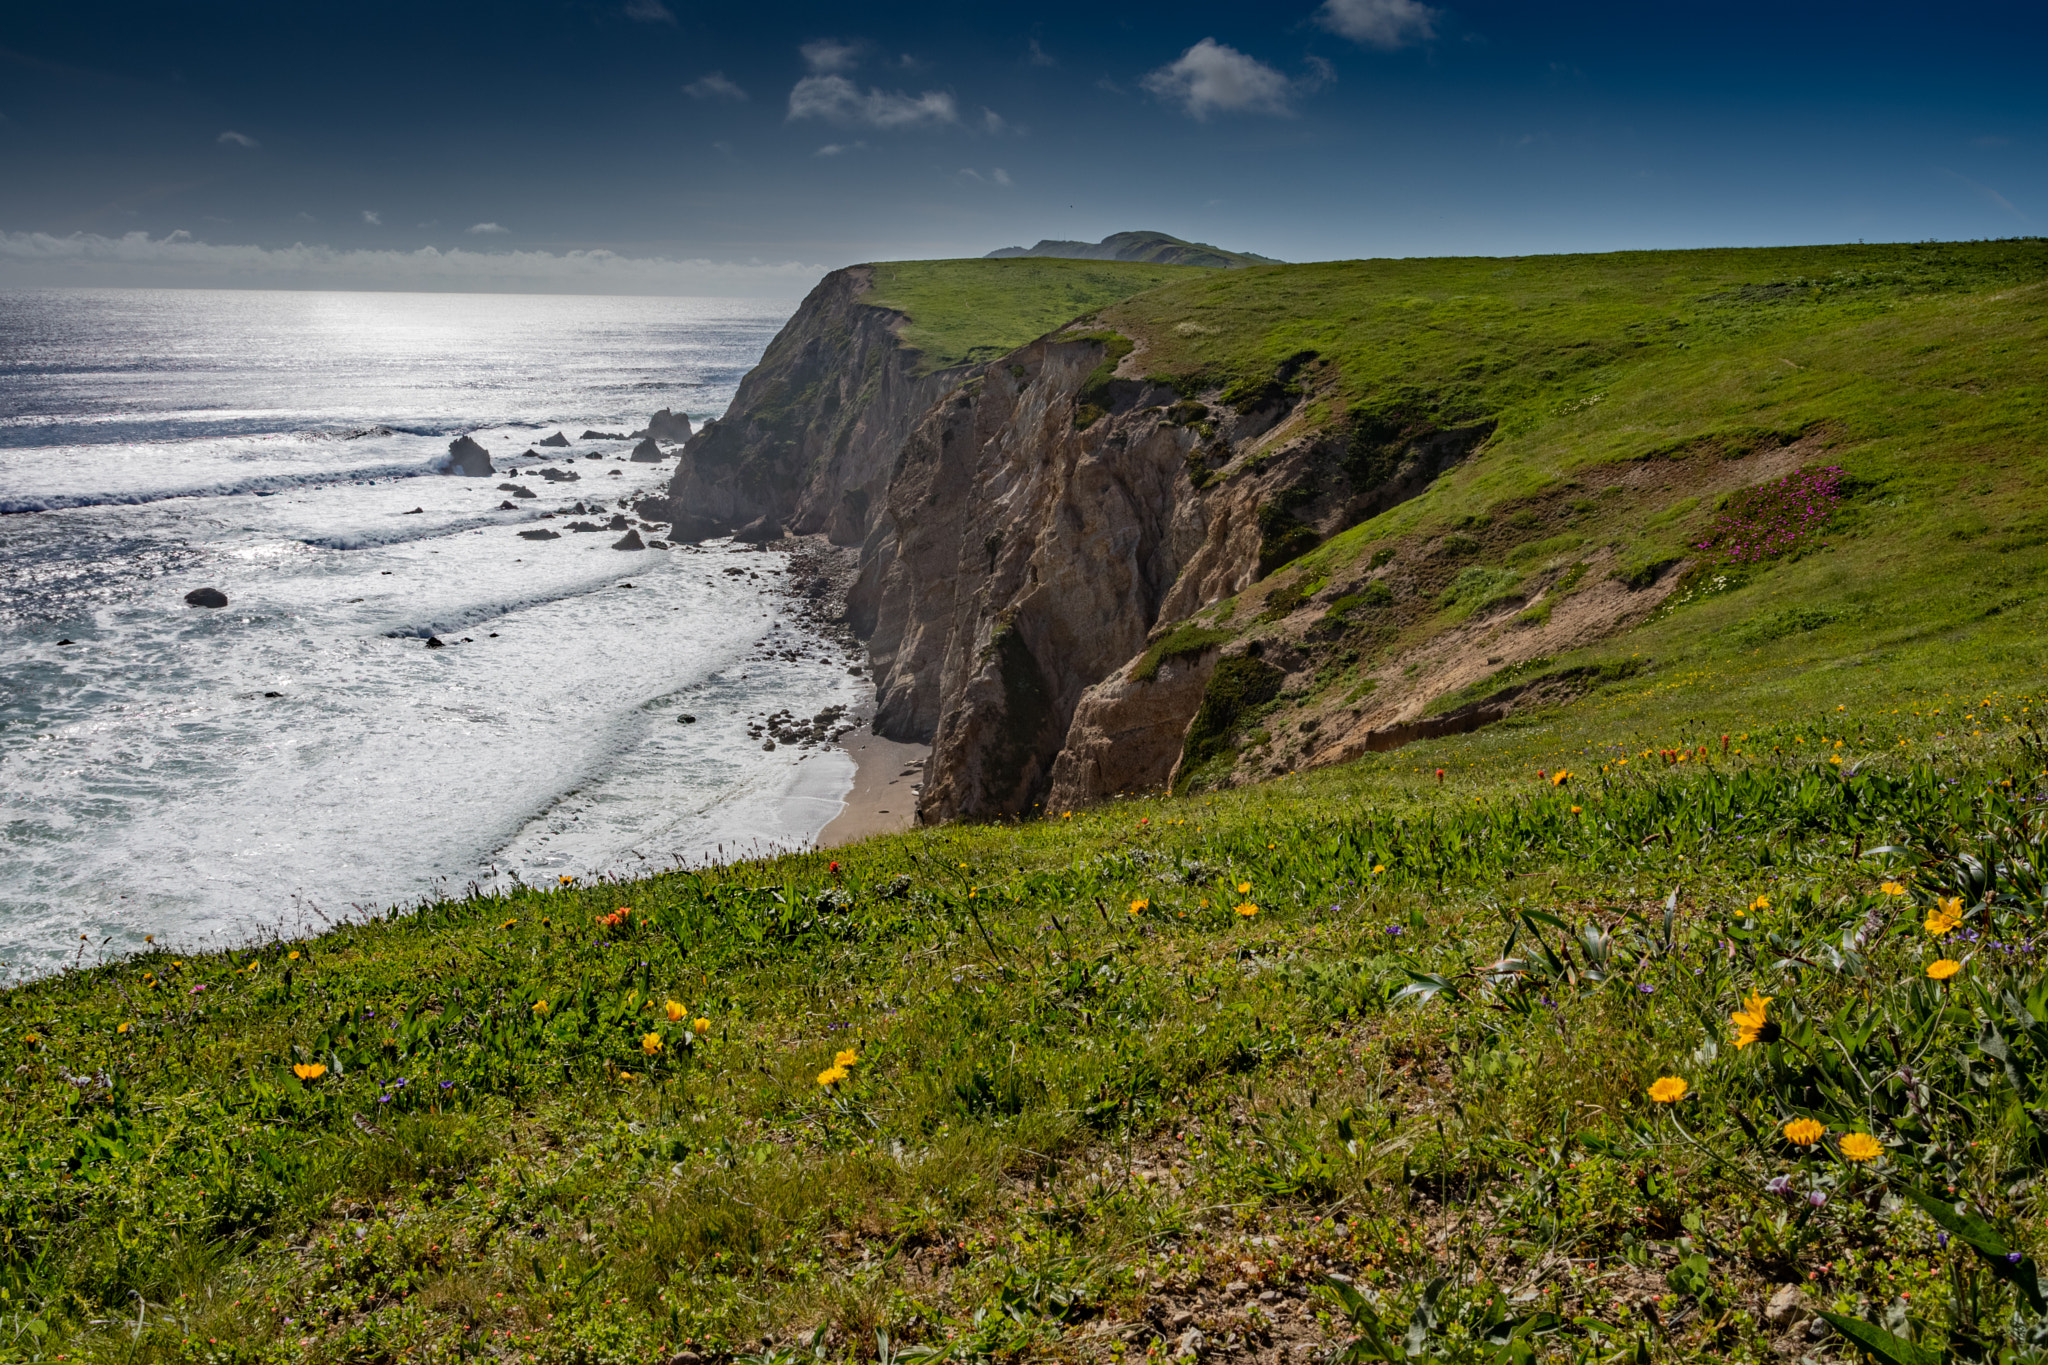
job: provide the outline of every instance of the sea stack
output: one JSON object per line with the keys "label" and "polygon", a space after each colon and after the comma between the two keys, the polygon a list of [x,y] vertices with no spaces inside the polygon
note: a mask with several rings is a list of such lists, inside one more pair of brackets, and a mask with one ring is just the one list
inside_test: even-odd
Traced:
{"label": "sea stack", "polygon": [[538,445],[545,447],[566,447],[570,445],[570,441],[562,431],[558,430],[554,434],[539,441]]}
{"label": "sea stack", "polygon": [[653,436],[641,440],[632,452],[630,458],[631,462],[656,463],[666,458]]}
{"label": "sea stack", "polygon": [[448,454],[440,467],[440,473],[472,477],[490,476],[496,473],[488,452],[472,438],[465,435],[450,443]]}
{"label": "sea stack", "polygon": [[687,441],[692,436],[692,426],[686,414],[672,412],[665,407],[651,417],[643,435],[658,441],[674,443]]}

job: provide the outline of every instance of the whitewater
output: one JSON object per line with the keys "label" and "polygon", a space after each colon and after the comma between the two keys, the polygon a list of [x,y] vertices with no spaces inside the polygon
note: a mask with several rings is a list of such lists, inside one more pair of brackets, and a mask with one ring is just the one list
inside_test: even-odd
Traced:
{"label": "whitewater", "polygon": [[[808,843],[840,808],[854,765],[839,749],[764,748],[747,723],[783,709],[800,716],[867,700],[843,647],[807,634],[781,583],[780,558],[728,544],[616,551],[619,534],[570,531],[624,516],[645,541],[665,533],[629,517],[634,497],[661,489],[675,463],[633,463],[628,439],[659,408],[716,418],[791,307],[741,300],[231,291],[39,290],[0,292],[0,963],[16,978],[157,944],[200,946],[304,929],[466,888],[605,876]],[[440,474],[451,440],[466,433],[487,448],[500,473],[483,479]],[[609,434],[560,449],[537,445],[554,431]],[[219,611],[186,605],[198,586],[227,595]]]}

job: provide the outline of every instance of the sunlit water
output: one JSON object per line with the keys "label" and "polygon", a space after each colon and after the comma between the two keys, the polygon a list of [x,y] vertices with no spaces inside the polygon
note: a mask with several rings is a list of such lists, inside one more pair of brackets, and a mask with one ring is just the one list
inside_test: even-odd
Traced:
{"label": "sunlit water", "polygon": [[[519,457],[552,430],[636,431],[661,406],[716,417],[788,311],[746,300],[101,290],[0,293],[0,666],[0,959],[11,977],[158,941],[195,945],[341,917],[500,877],[553,881],[808,841],[839,808],[852,766],[837,750],[764,750],[744,732],[748,716],[859,701],[845,658],[812,643],[803,662],[763,665],[756,642],[802,638],[767,569],[781,558],[733,549],[614,551],[617,533],[570,533],[564,511],[582,503],[600,523],[674,468],[626,461],[631,442],[590,441]],[[430,472],[462,431],[490,449],[502,474],[475,480]],[[226,610],[187,607],[184,593],[204,585],[228,595]],[[511,481],[541,495],[501,511]],[[536,478],[542,466],[577,472],[574,483]],[[543,526],[563,535],[541,543],[516,534]],[[762,572],[757,580],[720,572],[737,561]]]}

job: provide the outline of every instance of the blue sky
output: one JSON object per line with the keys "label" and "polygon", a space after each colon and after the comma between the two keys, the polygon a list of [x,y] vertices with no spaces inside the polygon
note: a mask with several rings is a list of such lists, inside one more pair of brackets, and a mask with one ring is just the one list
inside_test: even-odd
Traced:
{"label": "blue sky", "polygon": [[1000,246],[1145,227],[1289,259],[2003,236],[2048,232],[2048,20],[2041,5],[1520,5],[1423,0],[1287,0],[1257,5],[692,5],[680,0],[561,0],[557,3],[123,4],[8,6],[0,32],[0,282],[275,283],[798,293],[820,269],[863,259],[979,254]]}

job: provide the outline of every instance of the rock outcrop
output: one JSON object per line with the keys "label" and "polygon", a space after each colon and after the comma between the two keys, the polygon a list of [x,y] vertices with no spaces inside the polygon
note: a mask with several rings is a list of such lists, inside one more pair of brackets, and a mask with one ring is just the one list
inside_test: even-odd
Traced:
{"label": "rock outcrop", "polygon": [[629,456],[631,462],[646,463],[658,463],[667,457],[654,438],[650,436],[640,440]]}
{"label": "rock outcrop", "polygon": [[225,608],[230,600],[220,590],[210,587],[200,587],[187,592],[183,599],[190,606],[215,609]]}
{"label": "rock outcrop", "polygon": [[465,435],[451,442],[447,454],[438,467],[440,473],[472,477],[490,476],[497,473],[485,448],[471,437]]}
{"label": "rock outcrop", "polygon": [[557,430],[554,434],[538,442],[539,446],[560,448],[569,446],[571,443],[563,431]]}
{"label": "rock outcrop", "polygon": [[688,442],[693,433],[690,421],[686,414],[673,412],[665,408],[656,412],[649,420],[647,427],[634,435],[668,443]]}

